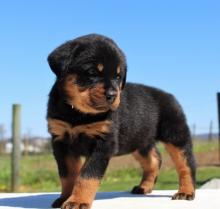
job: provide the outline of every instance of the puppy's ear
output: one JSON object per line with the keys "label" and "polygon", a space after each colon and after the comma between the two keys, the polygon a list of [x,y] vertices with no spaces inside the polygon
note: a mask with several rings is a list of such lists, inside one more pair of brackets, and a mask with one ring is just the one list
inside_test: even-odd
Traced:
{"label": "puppy's ear", "polygon": [[70,64],[74,61],[74,55],[76,51],[77,47],[77,44],[71,41],[69,41],[60,46],[50,53],[47,60],[51,69],[55,74],[58,78],[68,72]]}
{"label": "puppy's ear", "polygon": [[127,67],[125,67],[124,72],[124,76],[122,82],[122,91],[124,88],[126,83],[127,71]]}

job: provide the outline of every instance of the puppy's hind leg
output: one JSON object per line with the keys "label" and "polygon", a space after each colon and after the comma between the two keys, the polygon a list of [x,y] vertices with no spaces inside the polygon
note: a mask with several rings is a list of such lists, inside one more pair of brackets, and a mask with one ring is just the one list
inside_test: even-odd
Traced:
{"label": "puppy's hind leg", "polygon": [[171,198],[174,200],[178,199],[185,200],[193,200],[195,196],[196,167],[194,157],[192,150],[192,142],[189,129],[184,118],[185,117],[178,117],[174,115],[175,123],[165,123],[167,124],[164,128],[163,136],[162,136],[164,144],[166,149],[170,155],[175,165],[179,178],[179,191]]}
{"label": "puppy's hind leg", "polygon": [[194,157],[192,153],[192,148],[190,143],[180,147],[177,146],[166,142],[165,147],[170,155],[174,163],[179,176],[179,191],[171,198],[174,200],[193,200],[195,196],[195,166]]}
{"label": "puppy's hind leg", "polygon": [[176,200],[177,199],[190,200],[194,199],[195,195],[196,168],[195,163],[194,156],[192,150],[192,142],[188,125],[187,126],[186,118],[181,107],[174,97],[169,95],[169,97],[165,98],[161,104],[162,109],[160,114],[160,121],[158,125],[158,134],[157,138],[164,142],[165,146],[173,161],[175,165],[177,172],[179,176],[179,191],[174,195],[172,199]]}
{"label": "puppy's hind leg", "polygon": [[149,146],[140,150],[138,150],[135,152],[133,154],[135,158],[140,164],[143,169],[143,176],[141,181],[139,185],[134,187],[131,192],[133,194],[144,194],[151,193],[157,178],[158,174],[159,174],[159,170],[161,166],[161,157],[159,152],[156,147],[157,146],[152,145],[150,146]]}

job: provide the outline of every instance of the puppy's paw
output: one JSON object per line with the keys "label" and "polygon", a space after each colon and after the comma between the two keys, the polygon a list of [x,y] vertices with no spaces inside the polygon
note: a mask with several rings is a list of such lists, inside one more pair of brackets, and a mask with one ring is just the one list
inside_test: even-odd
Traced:
{"label": "puppy's paw", "polygon": [[193,200],[195,197],[195,193],[194,192],[190,194],[189,194],[182,192],[177,192],[177,193],[173,195],[172,200]]}
{"label": "puppy's paw", "polygon": [[60,197],[58,198],[53,202],[51,206],[53,207],[51,208],[60,208],[64,202],[65,202],[66,198]]}
{"label": "puppy's paw", "polygon": [[86,203],[83,203],[71,202],[68,201],[66,202],[62,205],[61,209],[89,209],[90,207],[90,205]]}
{"label": "puppy's paw", "polygon": [[152,189],[145,188],[140,186],[136,186],[132,189],[131,193],[134,194],[145,194],[153,192],[152,191]]}

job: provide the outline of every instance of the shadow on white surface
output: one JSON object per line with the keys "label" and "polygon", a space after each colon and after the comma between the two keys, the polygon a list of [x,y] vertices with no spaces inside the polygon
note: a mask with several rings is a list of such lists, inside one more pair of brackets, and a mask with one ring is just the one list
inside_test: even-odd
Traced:
{"label": "shadow on white surface", "polygon": [[[59,197],[59,194],[31,194],[27,196],[22,196],[22,193],[21,196],[16,197],[12,197],[0,198],[0,207],[2,206],[9,207],[28,208],[50,208],[52,203],[55,199]],[[97,201],[100,200],[104,200],[118,198],[138,198],[136,197],[143,198],[171,198],[171,196],[169,195],[133,195],[128,192],[115,192],[111,193],[107,192],[105,193],[97,193],[95,200]]]}
{"label": "shadow on white surface", "polygon": [[0,199],[0,206],[14,207],[29,208],[50,208],[52,201],[58,197],[60,195],[56,194],[47,194],[31,195],[29,196],[9,197]]}

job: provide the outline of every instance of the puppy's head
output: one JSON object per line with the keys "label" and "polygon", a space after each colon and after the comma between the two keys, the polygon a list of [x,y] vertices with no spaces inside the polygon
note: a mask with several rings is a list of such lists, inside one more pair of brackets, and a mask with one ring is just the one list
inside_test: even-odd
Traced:
{"label": "puppy's head", "polygon": [[84,113],[99,113],[111,110],[113,111],[117,109],[120,103],[120,94],[124,87],[126,80],[126,70],[127,70],[125,57],[123,53],[111,39],[100,35],[92,34],[91,35],[83,36],[68,42],[62,45],[56,49],[49,55],[48,60],[50,67],[57,77],[57,81],[59,88],[67,103],[73,107]]}

